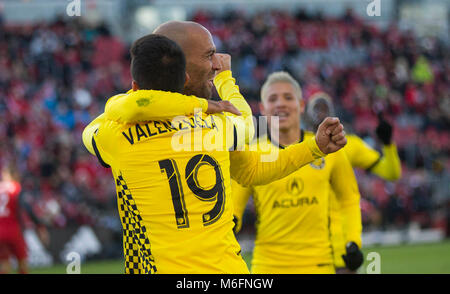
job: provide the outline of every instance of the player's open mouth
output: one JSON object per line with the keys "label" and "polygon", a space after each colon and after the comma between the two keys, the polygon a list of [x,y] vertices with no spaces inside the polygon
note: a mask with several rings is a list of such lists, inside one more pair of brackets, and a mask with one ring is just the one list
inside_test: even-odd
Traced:
{"label": "player's open mouth", "polygon": [[209,79],[211,80],[208,80],[208,83],[210,87],[213,87],[214,86],[213,79]]}
{"label": "player's open mouth", "polygon": [[278,116],[279,118],[279,120],[284,120],[288,118],[289,117],[289,113],[288,112],[284,112],[280,111],[281,112],[277,112],[276,111],[275,116]]}

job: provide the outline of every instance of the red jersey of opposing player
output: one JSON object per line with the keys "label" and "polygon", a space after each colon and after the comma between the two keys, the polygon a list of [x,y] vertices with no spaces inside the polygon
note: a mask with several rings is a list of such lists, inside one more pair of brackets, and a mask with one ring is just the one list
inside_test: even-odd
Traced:
{"label": "red jersey of opposing player", "polygon": [[2,181],[0,184],[0,259],[5,259],[11,254],[19,260],[22,260],[26,258],[26,249],[20,225],[19,204],[19,196],[21,189],[20,183],[13,181]]}

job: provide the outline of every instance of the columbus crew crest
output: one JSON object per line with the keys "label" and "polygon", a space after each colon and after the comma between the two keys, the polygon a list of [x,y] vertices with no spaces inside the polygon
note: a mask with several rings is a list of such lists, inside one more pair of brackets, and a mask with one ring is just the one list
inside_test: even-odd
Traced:
{"label": "columbus crew crest", "polygon": [[292,195],[295,196],[301,194],[304,188],[304,183],[302,179],[294,177],[290,179],[289,180],[287,183],[287,192]]}
{"label": "columbus crew crest", "polygon": [[325,159],[323,158],[321,158],[316,160],[311,163],[310,164],[311,167],[315,169],[323,169],[325,165]]}

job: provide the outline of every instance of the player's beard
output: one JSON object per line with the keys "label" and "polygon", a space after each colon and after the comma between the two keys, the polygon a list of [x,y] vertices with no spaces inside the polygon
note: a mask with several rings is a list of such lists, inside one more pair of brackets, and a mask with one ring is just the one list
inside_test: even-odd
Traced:
{"label": "player's beard", "polygon": [[215,74],[215,70],[210,70],[207,72],[199,66],[191,63],[192,64],[188,64],[189,68],[188,72],[190,79],[184,87],[183,94],[188,95],[193,95],[202,98],[211,99],[214,85],[210,81],[214,78]]}
{"label": "player's beard", "polygon": [[212,89],[213,88],[208,85],[208,81],[205,83],[192,84],[190,83],[186,84],[183,91],[183,94],[188,95],[193,95],[202,98],[211,99],[212,95]]}

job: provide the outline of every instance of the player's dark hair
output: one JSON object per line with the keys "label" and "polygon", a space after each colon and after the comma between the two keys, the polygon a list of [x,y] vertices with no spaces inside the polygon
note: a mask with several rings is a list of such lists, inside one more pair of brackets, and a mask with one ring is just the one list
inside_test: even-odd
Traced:
{"label": "player's dark hair", "polygon": [[140,89],[169,91],[181,93],[184,87],[185,79],[186,62],[184,54],[181,48],[173,41],[161,35],[155,34],[149,34],[135,41],[130,49],[131,59],[131,74],[134,81],[136,82]]}

